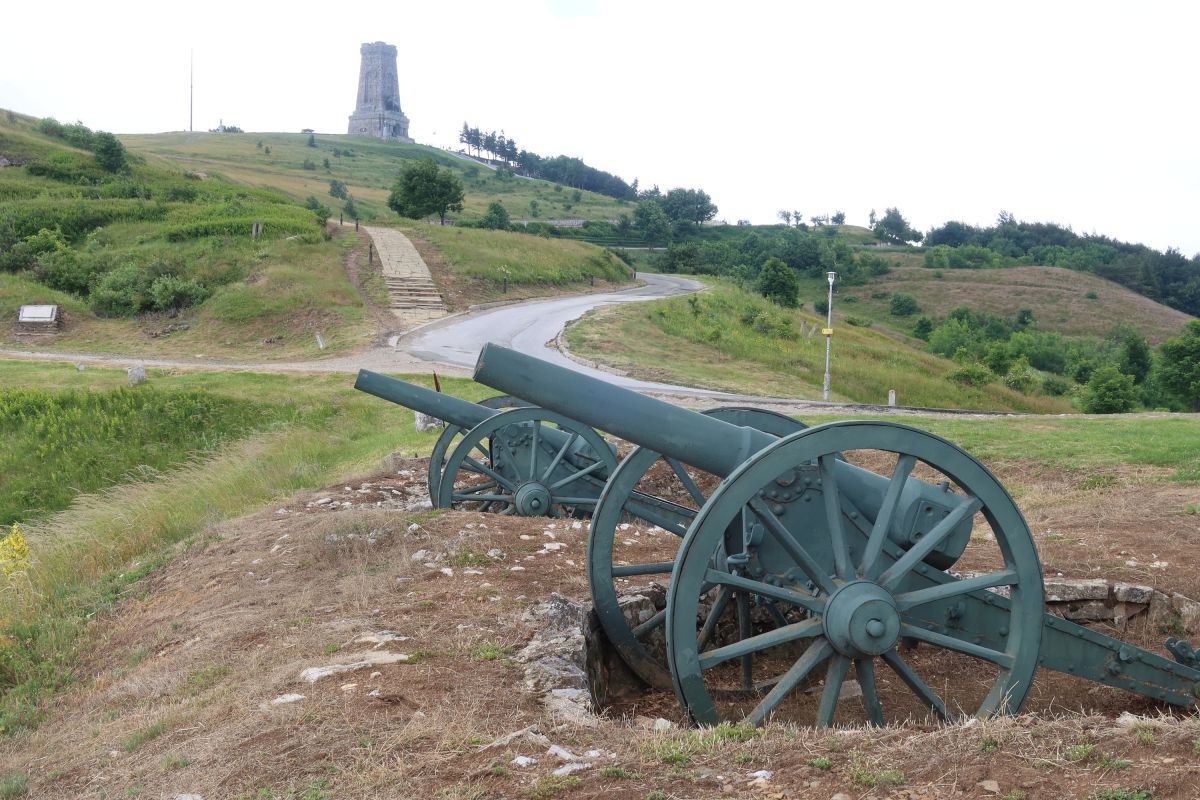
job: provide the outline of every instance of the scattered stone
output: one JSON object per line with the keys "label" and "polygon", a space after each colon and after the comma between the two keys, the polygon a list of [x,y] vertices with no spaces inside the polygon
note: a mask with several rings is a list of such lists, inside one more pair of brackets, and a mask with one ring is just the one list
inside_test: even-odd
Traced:
{"label": "scattered stone", "polygon": [[1046,601],[1051,602],[1070,602],[1084,600],[1107,600],[1109,590],[1108,583],[1103,579],[1051,579],[1045,581]]}
{"label": "scattered stone", "polygon": [[410,555],[410,560],[416,562],[424,562],[429,560],[433,557],[433,553],[430,551],[425,549],[421,549]]}
{"label": "scattered stone", "polygon": [[[410,637],[400,635],[394,632],[385,630],[377,633],[369,633],[360,635],[353,640],[354,643],[374,644],[376,649],[390,642],[397,641],[408,641]],[[376,672],[371,675],[372,678],[380,677],[381,673]]]}
{"label": "scattered stone", "polygon": [[749,773],[748,777],[754,779],[760,779],[769,780],[773,775],[773,771],[767,770],[760,770]]}
{"label": "scattered stone", "polygon": [[352,692],[357,688],[358,684],[356,683],[349,683],[341,685],[340,690],[344,692]]}
{"label": "scattered stone", "polygon": [[510,763],[514,766],[521,768],[529,767],[537,764],[538,760],[532,757],[517,755]]}
{"label": "scattered stone", "polygon": [[367,693],[368,697],[376,698],[381,696],[381,690],[377,688]]}
{"label": "scattered stone", "polygon": [[830,797],[830,800],[853,800],[848,794],[842,792],[838,792]]}
{"label": "scattered stone", "polygon": [[494,560],[503,560],[505,557],[505,552],[498,548],[493,548],[487,551],[486,556]]}
{"label": "scattered stone", "polygon": [[444,423],[442,420],[419,411],[414,411],[415,421],[415,427],[418,432],[424,432],[443,428]]}
{"label": "scattered stone", "polygon": [[326,505],[331,503],[332,498],[328,497],[324,497],[315,501],[315,505]]}
{"label": "scattered stone", "polygon": [[440,573],[448,577],[453,577],[454,573],[453,569],[448,567],[444,567],[440,569]]}
{"label": "scattered stone", "polygon": [[568,750],[558,745],[552,745],[547,749],[546,754],[554,757],[563,762],[580,761],[580,757],[574,754]]}
{"label": "scattered stone", "polygon": [[302,670],[299,676],[301,680],[314,683],[326,677],[382,664],[388,664],[408,661],[410,656],[402,653],[380,652],[371,651],[354,656],[360,660],[319,667],[312,667]]}
{"label": "scattered stone", "polygon": [[988,779],[981,781],[977,784],[980,788],[987,792],[995,794],[999,794],[1001,790],[999,783],[995,780]]}
{"label": "scattered stone", "polygon": [[566,764],[554,770],[551,775],[560,777],[569,775],[575,772],[591,769],[593,765],[588,762],[575,762]]}
{"label": "scattered stone", "polygon": [[1120,582],[1114,582],[1112,587],[1114,599],[1118,602],[1126,603],[1149,604],[1155,591],[1152,587],[1131,584]]}
{"label": "scattered stone", "polygon": [[674,723],[669,720],[660,717],[655,719],[652,724],[652,730],[658,732],[662,732],[671,730],[675,727]]}
{"label": "scattered stone", "polygon": [[179,794],[174,796],[174,800],[203,800],[202,796],[198,794]]}
{"label": "scattered stone", "polygon": [[518,566],[514,566],[510,567],[510,571],[515,572],[521,571],[525,571],[525,568],[521,566],[517,565]]}
{"label": "scattered stone", "polygon": [[288,693],[279,696],[270,701],[270,705],[279,705],[293,703],[305,699],[305,695],[294,693]]}
{"label": "scattered stone", "polygon": [[146,382],[146,373],[144,367],[139,365],[127,369],[127,376],[130,387],[135,387]]}
{"label": "scattered stone", "polygon": [[860,684],[855,680],[845,680],[841,688],[839,695],[839,701],[843,701],[856,698],[862,697],[862,690]]}
{"label": "scattered stone", "polygon": [[1180,623],[1186,632],[1190,634],[1200,633],[1200,603],[1178,594],[1174,594],[1171,598],[1172,606],[1179,615]]}
{"label": "scattered stone", "polygon": [[[482,749],[490,749],[507,746],[513,742],[519,740],[525,740],[540,746],[548,745],[549,741],[545,736],[539,733],[536,725],[530,725],[525,728],[512,732],[495,740]],[[532,763],[537,763],[535,758]]]}

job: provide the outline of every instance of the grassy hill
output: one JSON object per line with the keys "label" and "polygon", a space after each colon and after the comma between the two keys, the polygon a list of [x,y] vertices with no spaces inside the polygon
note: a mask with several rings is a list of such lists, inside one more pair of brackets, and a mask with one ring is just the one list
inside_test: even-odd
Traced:
{"label": "grassy hill", "polygon": [[[568,329],[567,338],[571,351],[642,378],[762,395],[821,399],[826,341],[815,328],[824,328],[824,318],[809,312],[787,310],[729,284],[719,282],[699,296],[604,308]],[[874,329],[837,324],[831,400],[886,404],[889,389],[895,389],[902,405],[1039,412],[1070,411],[1070,405],[1059,398],[1027,396],[996,383],[978,387],[966,386],[947,379],[955,364]]]}
{"label": "grassy hill", "polygon": [[[428,146],[400,144],[343,135],[320,134],[315,137],[316,148],[308,146],[308,134],[268,133],[167,133],[120,136],[129,149],[145,156],[150,163],[219,175],[240,185],[277,189],[298,202],[315,195],[336,211],[341,202],[328,195],[330,180],[337,179],[346,183],[364,221],[390,221],[396,219],[385,202],[404,163],[428,157],[459,174],[467,190],[463,217],[481,217],[491,201],[500,200],[513,218],[576,218],[586,220],[612,219],[631,211],[632,205],[599,194],[575,191],[546,181],[499,176],[495,170],[464,157]],[[530,203],[536,200],[538,212],[533,214]],[[315,168],[304,169],[306,160]]]}
{"label": "grassy hill", "polygon": [[[88,149],[47,131],[53,129],[32,118],[10,113],[0,115],[0,154],[20,165],[0,169],[0,317],[11,321],[21,303],[59,303],[65,324],[60,335],[31,340],[16,337],[7,324],[0,331],[3,346],[170,355],[213,355],[288,358],[320,355],[314,334],[324,334],[329,354],[356,349],[373,334],[364,305],[341,263],[355,243],[351,235],[330,240],[317,217],[278,191],[234,185],[217,177],[149,164],[132,153],[124,170],[106,171]],[[74,141],[86,144],[88,129],[69,125]],[[264,222],[264,232],[256,242],[249,236],[251,221]]]}
{"label": "grassy hill", "polygon": [[[936,270],[920,267],[900,267],[873,281],[868,287],[847,287],[835,294],[835,310],[908,328],[904,321],[888,315],[890,294],[903,291],[916,297],[923,313],[935,318],[945,317],[955,307],[966,306],[1000,316],[1013,316],[1022,308],[1032,309],[1039,328],[1073,336],[1105,336],[1118,322],[1134,327],[1154,345],[1177,334],[1191,317],[1096,275],[1055,267],[1016,267],[986,270]],[[825,290],[822,280],[816,290]]]}

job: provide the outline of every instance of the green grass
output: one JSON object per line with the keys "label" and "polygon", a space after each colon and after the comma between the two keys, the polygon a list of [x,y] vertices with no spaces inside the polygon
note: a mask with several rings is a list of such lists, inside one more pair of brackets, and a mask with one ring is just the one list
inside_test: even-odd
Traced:
{"label": "green grass", "polygon": [[406,234],[429,243],[441,254],[449,274],[471,287],[473,296],[500,288],[506,277],[510,287],[545,286],[559,287],[582,283],[593,279],[624,283],[631,279],[630,269],[613,255],[594,245],[564,239],[546,238],[524,233],[429,225],[405,226]]}
{"label": "green grass", "polygon": [[[150,383],[166,394],[206,389],[215,401],[242,401],[289,411],[291,421],[275,430],[252,434],[201,460],[191,460],[163,474],[153,474],[78,498],[70,508],[23,527],[30,549],[29,569],[10,590],[0,594],[0,732],[11,733],[37,725],[46,697],[75,681],[75,655],[85,642],[90,621],[118,602],[129,589],[180,551],[172,545],[190,540],[212,524],[268,505],[301,489],[320,486],[354,473],[378,468],[379,459],[391,451],[429,452],[436,434],[416,434],[411,412],[353,390],[350,377],[342,375],[289,376],[242,373],[169,373],[150,369]],[[0,361],[0,383],[15,390],[55,384],[64,390],[111,391],[126,382],[123,370],[91,369],[80,372],[69,366]],[[488,390],[469,381],[444,379],[443,388],[467,399],[480,399]],[[197,693],[220,677],[215,673],[195,678]]]}
{"label": "green grass", "polygon": [[9,773],[0,777],[0,800],[8,800],[25,796],[29,793],[29,788],[27,776],[22,773]]}
{"label": "green grass", "polygon": [[292,416],[286,406],[271,408],[245,400],[224,399],[201,391],[165,392],[146,386],[105,391],[10,389],[0,390],[0,475],[4,476],[0,502],[0,526],[63,509],[78,495],[114,485],[136,470],[144,474],[168,469],[198,455],[217,450],[227,442],[286,421]]}
{"label": "green grass", "polygon": [[[121,136],[121,140],[131,151],[145,156],[150,164],[208,172],[247,187],[276,187],[298,202],[313,194],[334,210],[334,220],[342,202],[328,195],[330,179],[345,181],[363,220],[370,222],[395,221],[396,216],[385,203],[399,170],[414,159],[429,158],[457,173],[466,188],[465,210],[450,217],[479,218],[491,201],[500,200],[514,219],[531,218],[530,202],[536,199],[540,208],[539,219],[573,218],[607,220],[632,211],[632,204],[584,191],[579,202],[573,199],[572,190],[543,181],[522,179],[500,180],[492,169],[428,146],[395,143],[343,135],[316,134],[316,149],[307,146],[307,135],[279,133],[212,134],[198,132]],[[319,166],[316,171],[303,170],[304,159],[311,159]],[[323,159],[330,159],[330,170],[323,169]]]}
{"label": "green grass", "polygon": [[167,731],[165,724],[161,722],[157,722],[135,731],[122,745],[122,750],[127,753],[131,753],[139,749],[148,742],[157,738]]}
{"label": "green grass", "polygon": [[732,725],[728,723],[722,723],[714,727],[708,727],[676,733],[672,732],[659,735],[648,740],[645,745],[648,757],[653,760],[674,766],[681,767],[690,764],[693,757],[719,750],[732,744],[746,743],[761,736],[763,730],[744,724]]}
{"label": "green grass", "polygon": [[[626,370],[638,377],[754,394],[820,399],[824,373],[825,339],[821,334],[807,335],[812,326],[824,327],[824,320],[805,312],[785,310],[756,295],[719,281],[701,295],[608,308],[569,328],[566,336],[573,353]],[[831,399],[886,404],[889,389],[896,389],[899,404],[915,406],[1046,412],[1070,411],[1070,405],[1058,398],[1024,395],[996,383],[972,388],[944,378],[955,364],[872,329],[834,326]],[[802,322],[807,333],[799,334]]]}

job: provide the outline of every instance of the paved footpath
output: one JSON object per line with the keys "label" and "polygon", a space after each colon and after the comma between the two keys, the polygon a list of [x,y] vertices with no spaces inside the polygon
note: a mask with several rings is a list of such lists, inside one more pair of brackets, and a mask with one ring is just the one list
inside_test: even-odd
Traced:
{"label": "paved footpath", "polygon": [[396,229],[363,226],[367,234],[371,237],[376,255],[380,260],[382,272],[388,291],[391,310],[400,321],[401,330],[406,331],[418,326],[446,316],[448,312],[426,264],[409,239]]}

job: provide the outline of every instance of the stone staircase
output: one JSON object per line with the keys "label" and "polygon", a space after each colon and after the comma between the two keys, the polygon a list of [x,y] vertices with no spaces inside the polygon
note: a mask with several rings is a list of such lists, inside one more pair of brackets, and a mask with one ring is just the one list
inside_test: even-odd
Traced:
{"label": "stone staircase", "polygon": [[408,239],[400,232],[393,229],[363,226],[374,243],[376,256],[380,261],[392,311],[398,318],[404,331],[447,315],[448,311],[424,261]]}

